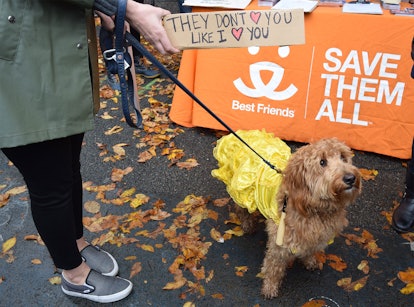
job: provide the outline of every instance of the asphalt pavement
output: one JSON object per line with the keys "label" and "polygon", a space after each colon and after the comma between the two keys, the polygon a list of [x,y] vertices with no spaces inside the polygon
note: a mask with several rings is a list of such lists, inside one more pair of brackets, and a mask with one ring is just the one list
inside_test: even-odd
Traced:
{"label": "asphalt pavement", "polygon": [[[260,294],[261,280],[258,275],[265,251],[266,236],[262,222],[254,235],[241,235],[232,216],[233,208],[223,184],[210,175],[217,165],[212,153],[219,134],[209,129],[180,127],[169,121],[167,116],[173,93],[171,82],[162,77],[154,80],[145,80],[140,92],[146,118],[153,118],[145,130],[134,130],[121,121],[122,115],[116,99],[102,99],[103,106],[96,119],[96,130],[86,133],[82,155],[82,170],[84,182],[85,222],[89,227],[85,234],[88,240],[99,243],[117,259],[120,266],[120,276],[131,279],[134,284],[133,293],[123,301],[109,305],[122,306],[305,306],[413,306],[413,294],[403,294],[399,291],[406,285],[398,278],[398,273],[414,266],[413,254],[407,240],[390,229],[386,216],[399,201],[403,192],[406,161],[356,150],[354,162],[359,168],[376,171],[371,180],[364,180],[362,196],[349,209],[350,224],[325,252],[326,262],[321,270],[311,272],[305,270],[301,264],[295,263],[288,271],[278,298],[266,301]],[[31,218],[27,192],[12,189],[23,186],[24,182],[15,168],[0,153],[0,205],[0,242],[3,251],[0,255],[0,306],[94,306],[98,304],[64,295],[58,284],[59,276],[45,247],[35,240],[37,233]],[[155,4],[177,12],[176,1],[155,1]],[[3,197],[11,190],[17,192],[6,202]],[[287,142],[293,151],[303,144]],[[170,69],[177,71],[179,62],[172,65],[169,59]],[[5,250],[15,236],[16,242],[9,250]],[[349,281],[357,283],[346,287],[340,285]]]}

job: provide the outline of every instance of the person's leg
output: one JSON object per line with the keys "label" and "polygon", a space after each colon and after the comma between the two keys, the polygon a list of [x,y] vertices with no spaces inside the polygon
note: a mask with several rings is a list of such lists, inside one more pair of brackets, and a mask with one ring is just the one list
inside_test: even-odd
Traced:
{"label": "person's leg", "polygon": [[[46,245],[56,266],[62,269],[62,291],[68,295],[80,297],[99,302],[114,302],[127,296],[132,290],[132,282],[112,275],[117,273],[118,268],[104,275],[99,271],[92,269],[90,264],[96,264],[98,268],[102,268],[102,262],[111,263],[115,260],[107,253],[91,246],[84,240],[82,218],[83,207],[82,194],[82,180],[80,170],[80,156],[83,134],[12,148],[3,148],[2,150],[8,159],[13,162],[23,176],[29,191],[33,219],[39,233]],[[84,251],[79,252],[83,247]]]}
{"label": "person's leg", "polygon": [[51,255],[56,267],[66,270],[74,269],[82,263],[82,259],[75,241],[82,236],[75,221],[73,202],[74,176],[72,167],[73,151],[80,152],[78,148],[74,149],[70,138],[77,138],[82,140],[83,135],[69,137],[11,148],[2,149],[4,153],[15,165],[23,176],[28,188],[31,202],[32,215],[36,226]]}
{"label": "person's leg", "polygon": [[[143,55],[135,48],[133,48],[133,55],[134,59],[135,73],[146,78],[152,79],[153,78],[160,76],[160,75],[159,71],[155,70],[153,70],[145,66],[143,62]],[[139,42],[140,40],[140,33],[132,28],[131,29],[131,33]]]}
{"label": "person's leg", "polygon": [[[101,27],[99,31],[99,43],[102,54],[107,50],[113,49],[114,47],[114,41],[113,32],[112,32],[108,30],[103,27]],[[114,74],[113,74],[107,70],[107,80],[109,85],[112,89],[120,91],[120,87],[119,83]],[[108,65],[108,62],[104,57],[105,66],[107,69]]]}
{"label": "person's leg", "polygon": [[183,6],[184,0],[178,0],[178,4],[180,13],[191,13],[192,11],[192,10],[191,6]]}
{"label": "person's leg", "polygon": [[392,224],[393,228],[399,232],[408,232],[413,228],[414,224],[414,141],[413,139],[412,148],[412,155],[407,167],[406,178],[406,183],[405,190],[403,198],[400,203],[399,207],[396,208],[393,214],[392,220]]}

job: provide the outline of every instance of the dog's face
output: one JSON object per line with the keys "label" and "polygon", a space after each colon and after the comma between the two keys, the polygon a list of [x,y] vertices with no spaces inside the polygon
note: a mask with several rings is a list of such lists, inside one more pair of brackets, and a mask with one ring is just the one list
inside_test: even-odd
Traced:
{"label": "dog's face", "polygon": [[324,210],[328,213],[338,209],[351,203],[361,193],[361,178],[359,170],[352,163],[352,151],[345,144],[334,138],[329,139],[324,139],[312,144],[304,146],[297,150],[292,156],[284,172],[284,182],[289,198],[297,199],[293,202],[302,208],[296,208],[305,215],[311,212]]}

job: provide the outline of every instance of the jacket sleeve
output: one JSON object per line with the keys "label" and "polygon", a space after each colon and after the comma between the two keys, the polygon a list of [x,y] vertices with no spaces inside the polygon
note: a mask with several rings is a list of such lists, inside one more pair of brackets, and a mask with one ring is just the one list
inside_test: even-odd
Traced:
{"label": "jacket sleeve", "polygon": [[[72,3],[78,5],[91,8],[92,3],[93,4],[93,8],[109,16],[111,16],[115,15],[117,11],[118,1],[119,0],[64,0],[66,2]],[[52,0],[56,2],[61,2],[62,0]]]}
{"label": "jacket sleeve", "polygon": [[117,11],[117,8],[118,0],[95,0],[94,3],[94,8],[99,11],[109,16],[115,15]]}

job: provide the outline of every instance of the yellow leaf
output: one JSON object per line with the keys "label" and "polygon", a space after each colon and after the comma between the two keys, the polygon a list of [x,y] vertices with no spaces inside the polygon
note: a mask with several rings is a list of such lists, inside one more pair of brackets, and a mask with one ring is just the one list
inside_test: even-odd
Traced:
{"label": "yellow leaf", "polygon": [[403,288],[399,291],[403,294],[409,294],[414,293],[414,283],[410,283],[408,284]]}
{"label": "yellow leaf", "polygon": [[369,268],[368,261],[366,260],[362,260],[360,264],[359,264],[357,268],[362,271],[366,274],[370,273],[369,272]]}
{"label": "yellow leaf", "polygon": [[196,307],[196,305],[192,302],[187,302],[182,306],[185,307]]}
{"label": "yellow leaf", "polygon": [[136,189],[135,188],[131,188],[122,192],[120,197],[122,198],[126,197],[130,197],[131,196],[136,192]]}
{"label": "yellow leaf", "polygon": [[48,279],[48,281],[53,285],[60,285],[61,283],[61,277],[59,276],[55,276]]}
{"label": "yellow leaf", "polygon": [[128,256],[124,258],[126,261],[136,260],[137,257],[135,256]]}
{"label": "yellow leaf", "polygon": [[109,115],[108,112],[104,112],[103,116],[102,114],[101,117],[103,119],[107,119],[105,120],[112,119],[113,119],[113,116]]}
{"label": "yellow leaf", "polygon": [[16,242],[16,237],[13,237],[9,239],[3,243],[2,248],[2,252],[5,253],[9,251],[9,250],[15,246]]}
{"label": "yellow leaf", "polygon": [[136,208],[148,202],[150,198],[144,194],[137,194],[133,200],[131,201],[130,205],[132,208]]}
{"label": "yellow leaf", "polygon": [[244,233],[241,227],[240,226],[236,226],[236,227],[230,230],[225,231],[225,233],[234,235],[239,236],[243,236]]}
{"label": "yellow leaf", "polygon": [[140,245],[141,249],[146,250],[144,251],[154,252],[154,247],[150,245],[145,244],[141,244],[143,245]]}
{"label": "yellow leaf", "polygon": [[364,168],[359,169],[359,170],[363,179],[367,181],[370,180],[375,180],[375,178],[378,174],[378,171],[373,169],[371,170],[366,169]]}

